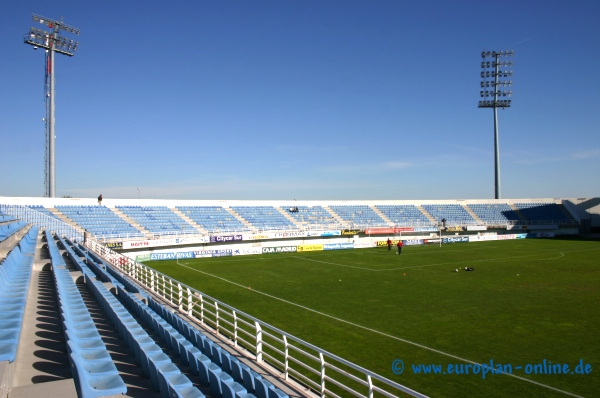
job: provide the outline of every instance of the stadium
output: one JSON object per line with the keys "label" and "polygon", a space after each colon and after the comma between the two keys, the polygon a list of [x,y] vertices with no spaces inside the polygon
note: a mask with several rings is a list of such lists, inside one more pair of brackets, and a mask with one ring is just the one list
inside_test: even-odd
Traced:
{"label": "stadium", "polygon": [[0,65],[2,156],[0,160],[0,398],[69,397],[252,398],[445,397],[594,397],[599,392],[600,200],[597,183],[600,154],[596,119],[598,80],[592,68],[581,68],[598,58],[598,3],[484,4],[384,1],[229,2],[129,3],[114,1],[77,5],[29,0],[8,5],[3,23],[4,51],[12,58]]}
{"label": "stadium", "polygon": [[[152,384],[174,396],[228,396],[225,387],[257,396],[380,396],[493,395],[498,391],[537,396],[558,396],[577,391],[589,397],[597,386],[591,377],[587,393],[575,377],[588,376],[598,347],[594,329],[594,273],[589,270],[597,262],[598,241],[580,240],[596,229],[600,198],[578,201],[549,199],[448,201],[318,202],[124,200],[60,198],[1,198],[4,266],[28,264],[28,283],[8,273],[7,283],[23,290],[5,299],[9,308],[4,317],[4,388],[18,396],[29,388],[53,388],[86,396],[105,396],[136,391],[133,395],[152,396]],[[93,320],[100,338],[97,345],[68,327]],[[171,365],[166,372],[156,363],[155,376],[145,364],[160,346],[167,355],[160,358]],[[559,356],[574,358],[562,384],[553,382],[566,364],[554,367]],[[537,341],[515,339],[521,329],[545,329]],[[537,359],[539,348],[558,340],[562,346],[546,358]],[[119,329],[124,319],[123,310],[145,339]],[[79,306],[64,302],[62,289],[78,290]],[[471,366],[472,392],[461,377],[465,364]],[[79,353],[83,359],[72,379],[67,376]],[[580,316],[589,320],[589,328],[576,327]],[[174,340],[154,319],[167,323]],[[99,365],[109,355],[117,366]],[[22,317],[21,326],[13,328],[15,313]],[[509,357],[532,363],[513,366]],[[413,375],[401,375],[397,360]],[[262,392],[251,375],[265,382]],[[395,246],[400,240],[405,244],[399,255]],[[62,322],[65,328],[64,337],[56,329]],[[547,326],[550,321],[573,328]],[[525,373],[511,367],[530,366]],[[445,375],[448,365],[458,373]],[[453,383],[460,383],[459,391],[451,391]],[[392,252],[387,245],[388,238],[395,244]],[[439,370],[442,380],[431,380]],[[64,277],[70,285],[62,287]]]}

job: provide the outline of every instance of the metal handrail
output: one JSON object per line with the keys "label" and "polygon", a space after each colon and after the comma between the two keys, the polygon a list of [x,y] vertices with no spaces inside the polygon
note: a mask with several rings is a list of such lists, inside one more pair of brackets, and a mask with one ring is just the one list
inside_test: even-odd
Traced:
{"label": "metal handrail", "polygon": [[[327,390],[328,396],[336,395],[327,388],[328,383],[334,385],[341,383],[349,389],[354,390],[338,379],[346,378],[355,383],[348,372],[332,364],[340,364],[363,376],[360,385],[367,386],[367,391],[357,396],[373,398],[375,392],[394,398],[396,393],[401,392],[417,397],[426,396],[324,350],[224,303],[142,264],[113,251],[94,240],[89,239],[86,243],[88,248],[107,260],[112,266],[118,269],[152,292],[174,304],[197,321],[210,328],[206,321],[214,325],[213,330],[219,334],[221,329],[234,338],[234,345],[243,342],[252,350],[258,362],[268,362],[284,373],[286,379],[293,373],[294,377],[316,389],[324,397]],[[284,349],[283,361],[276,360],[277,364],[263,358],[273,356],[264,351],[263,345],[272,345],[263,341],[265,336],[284,342]],[[242,331],[248,333],[245,329],[239,327],[238,322],[244,318],[249,325],[254,324],[254,343],[241,339],[238,332]],[[290,361],[296,363],[320,376],[320,383],[303,376],[299,377],[302,373],[289,366]],[[236,319],[233,329],[227,328],[223,318],[219,313],[221,309],[227,309]],[[320,369],[310,365],[296,356],[290,355],[288,348],[298,351],[312,361],[320,362]],[[215,308],[215,313],[206,309],[207,304]],[[327,367],[334,374],[324,375]],[[310,350],[318,353],[318,357],[305,351]],[[380,388],[374,385],[373,380],[381,383]],[[290,340],[299,346],[289,345]],[[157,280],[164,281],[161,287]],[[334,375],[336,376],[336,382],[331,381]],[[167,284],[172,288],[166,289]],[[281,363],[285,364],[282,370]],[[173,297],[174,291],[177,297]],[[393,394],[386,390],[392,390]]]}

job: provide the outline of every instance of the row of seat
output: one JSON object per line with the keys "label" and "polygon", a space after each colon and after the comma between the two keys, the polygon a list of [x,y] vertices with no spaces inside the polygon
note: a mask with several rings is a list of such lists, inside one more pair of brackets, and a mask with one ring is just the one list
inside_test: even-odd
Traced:
{"label": "row of seat", "polygon": [[[119,332],[135,356],[137,362],[142,368],[143,374],[151,380],[153,388],[160,392],[162,398],[174,397],[196,398],[204,396],[178,368],[139,324],[131,314],[115,296],[106,288],[102,282],[93,278],[86,278],[86,283]],[[93,269],[101,280],[108,280],[122,292],[126,291],[123,285],[110,275],[101,265],[94,262],[90,253],[86,253],[88,263]]]}
{"label": "row of seat", "polygon": [[[79,397],[88,398],[99,397],[117,394],[123,394],[127,393],[127,388],[116,367],[99,333],[83,299],[50,232],[46,230],[46,235],[61,314],[63,329],[67,343],[70,364],[76,389]],[[66,250],[67,254],[86,279],[95,278],[92,272],[61,239],[61,243]]]}
{"label": "row of seat", "polygon": [[25,221],[19,220],[20,221],[12,222],[0,225],[0,242],[4,241],[5,240],[26,226],[27,224]]}
{"label": "row of seat", "polygon": [[387,226],[387,223],[372,209],[366,205],[353,205],[343,206],[341,205],[337,206],[333,205],[328,207],[344,221],[353,222],[354,224],[368,226]]}
{"label": "row of seat", "polygon": [[8,222],[16,220],[17,219],[13,216],[6,214],[4,214],[0,212],[0,222]]}
{"label": "row of seat", "polygon": [[23,320],[36,247],[39,228],[34,226],[30,228],[28,232],[0,264],[0,306],[1,310],[0,315],[0,362],[4,361],[15,362]]}
{"label": "row of seat", "polygon": [[135,311],[155,332],[168,347],[174,351],[184,364],[189,366],[193,373],[199,376],[201,383],[210,388],[212,393],[217,397],[231,398],[235,397],[282,398],[288,396],[265,379],[238,360],[184,320],[149,296],[147,306],[131,293],[120,291],[119,296],[127,301],[127,305]]}
{"label": "row of seat", "polygon": [[554,203],[515,203],[515,205],[519,210],[524,217],[528,220],[563,220],[568,218],[562,210],[560,206]]}

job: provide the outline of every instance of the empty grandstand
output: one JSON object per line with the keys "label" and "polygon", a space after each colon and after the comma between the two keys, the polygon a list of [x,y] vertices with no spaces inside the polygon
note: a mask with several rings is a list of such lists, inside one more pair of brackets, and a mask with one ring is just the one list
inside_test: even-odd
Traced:
{"label": "empty grandstand", "polygon": [[115,235],[120,236],[124,236],[132,238],[140,237],[144,237],[144,234],[125,221],[105,206],[68,206],[64,206],[60,205],[56,207],[59,211],[81,227],[96,236],[101,237],[108,238]]}
{"label": "empty grandstand", "polygon": [[368,205],[332,205],[328,207],[339,216],[345,223],[348,228],[359,228],[378,227],[389,226],[387,222]]}
{"label": "empty grandstand", "polygon": [[198,232],[195,228],[184,220],[170,209],[165,206],[116,206],[116,208],[135,221],[150,232],[158,236],[174,234],[197,234]]}
{"label": "empty grandstand", "polygon": [[389,205],[381,204],[374,207],[381,212],[386,217],[397,226],[412,226],[431,225],[431,220],[414,205]]}
{"label": "empty grandstand", "polygon": [[210,233],[247,232],[252,230],[221,206],[178,206],[176,208],[204,229]]}
{"label": "empty grandstand", "polygon": [[297,227],[292,221],[287,218],[273,206],[233,206],[230,208],[260,231],[279,230],[287,230],[296,229]]}
{"label": "empty grandstand", "polygon": [[423,204],[423,208],[436,220],[440,222],[445,219],[446,225],[474,225],[478,222],[459,204]]}

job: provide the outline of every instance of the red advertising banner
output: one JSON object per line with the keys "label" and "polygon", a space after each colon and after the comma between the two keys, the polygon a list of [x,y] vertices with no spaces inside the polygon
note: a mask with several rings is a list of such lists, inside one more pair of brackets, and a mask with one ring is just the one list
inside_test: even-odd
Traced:
{"label": "red advertising banner", "polygon": [[414,228],[412,227],[407,227],[387,228],[383,228],[377,227],[379,228],[370,228],[366,229],[364,233],[367,234],[374,234],[372,235],[381,234],[392,234],[404,232],[414,232]]}

